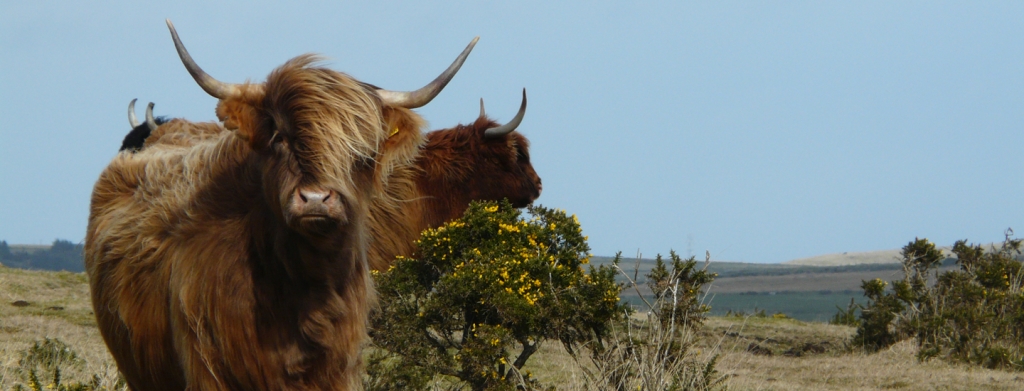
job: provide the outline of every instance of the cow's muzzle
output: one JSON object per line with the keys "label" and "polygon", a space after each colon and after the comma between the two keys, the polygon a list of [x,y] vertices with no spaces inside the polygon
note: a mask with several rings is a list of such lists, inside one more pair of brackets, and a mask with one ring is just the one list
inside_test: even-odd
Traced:
{"label": "cow's muzzle", "polygon": [[339,193],[330,190],[313,187],[299,187],[293,192],[289,208],[292,226],[302,232],[313,234],[321,234],[328,233],[347,221],[344,204]]}

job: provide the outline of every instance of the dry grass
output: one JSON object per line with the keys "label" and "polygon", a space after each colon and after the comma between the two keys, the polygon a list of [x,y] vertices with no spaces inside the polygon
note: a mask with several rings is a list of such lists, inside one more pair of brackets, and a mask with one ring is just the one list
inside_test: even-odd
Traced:
{"label": "dry grass", "polygon": [[[591,360],[591,352],[584,348],[579,354],[579,361],[575,361],[558,342],[550,341],[543,345],[523,369],[544,386],[553,386],[558,390],[572,391],[597,390],[639,389],[653,391],[674,389],[669,381],[673,374],[680,374],[686,369],[693,370],[711,360],[717,352],[716,348],[704,348],[693,343],[694,337],[675,333],[673,337],[666,333],[658,334],[657,330],[651,328],[656,320],[635,314],[630,331],[618,330],[604,342],[609,348],[607,353]],[[634,338],[643,335],[650,337],[648,344],[638,345],[628,343],[625,338],[627,333]],[[681,388],[687,390],[704,390],[703,382],[691,373],[683,378],[691,381],[698,386]],[[686,352],[670,350],[668,345],[674,343],[696,347]],[[614,381],[603,376],[613,370],[630,374]],[[711,387],[718,390],[722,387]]]}
{"label": "dry grass", "polygon": [[[938,360],[921,363],[915,359],[917,348],[912,340],[904,341],[883,352],[869,355],[846,347],[844,343],[854,334],[855,328],[817,323],[805,323],[788,319],[754,318],[711,318],[708,325],[709,341],[716,336],[721,339],[722,356],[718,364],[719,373],[729,376],[728,384],[731,390],[872,390],[887,389],[912,390],[1024,390],[1024,373],[998,371],[949,363]],[[809,342],[825,348],[822,353],[804,352],[798,357],[782,354],[791,349],[799,350]],[[773,352],[771,356],[754,354],[748,351],[751,342]]]}
{"label": "dry grass", "polygon": [[63,383],[88,381],[94,373],[101,377],[101,385],[109,390],[117,379],[118,373],[96,327],[89,299],[88,286],[85,275],[67,272],[39,272],[0,267],[0,350],[0,389],[7,390],[24,380],[18,370],[22,352],[31,347],[35,341],[45,338],[56,338],[70,346],[84,361],[84,366],[67,368],[63,374]]}
{"label": "dry grass", "polygon": [[[728,376],[727,384],[730,390],[863,390],[888,389],[913,390],[1024,390],[1024,373],[997,371],[951,364],[938,360],[918,364],[915,358],[916,348],[912,342],[906,341],[878,354],[870,355],[846,350],[845,343],[854,333],[854,328],[796,321],[790,319],[713,317],[708,320],[702,340],[702,356],[721,353],[717,367],[720,374]],[[107,388],[117,379],[117,372],[93,321],[86,280],[84,274],[26,271],[0,267],[0,389],[7,390],[20,380],[17,371],[20,354],[36,341],[47,337],[61,339],[86,360],[83,366],[64,373],[67,380],[86,381],[87,375],[98,374]],[[582,373],[558,342],[547,342],[525,367],[544,384],[555,385],[560,389],[579,389]],[[756,355],[746,350],[753,343],[772,352],[772,356]],[[10,304],[19,300],[27,301],[29,306],[17,307]],[[783,355],[792,349],[801,353],[800,357]],[[825,349],[805,350],[808,343]]]}

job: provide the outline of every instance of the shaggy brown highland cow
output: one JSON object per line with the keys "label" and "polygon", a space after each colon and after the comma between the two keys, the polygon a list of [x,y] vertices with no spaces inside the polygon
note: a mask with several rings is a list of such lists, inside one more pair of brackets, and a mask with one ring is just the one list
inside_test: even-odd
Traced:
{"label": "shaggy brown highland cow", "polygon": [[314,67],[315,56],[299,56],[273,71],[262,84],[226,84],[211,78],[191,60],[168,20],[168,25],[183,64],[206,92],[220,100],[216,111],[228,132],[175,119],[161,126],[152,145],[134,153],[119,153],[100,176],[93,191],[84,257],[98,326],[131,390],[348,390],[361,388],[359,352],[366,335],[368,313],[375,300],[366,258],[370,204],[388,195],[386,180],[393,164],[381,151],[387,146],[390,124],[419,119],[407,109],[427,104],[449,81],[472,48],[475,39],[448,70],[423,89],[408,93],[381,90],[329,69]]}

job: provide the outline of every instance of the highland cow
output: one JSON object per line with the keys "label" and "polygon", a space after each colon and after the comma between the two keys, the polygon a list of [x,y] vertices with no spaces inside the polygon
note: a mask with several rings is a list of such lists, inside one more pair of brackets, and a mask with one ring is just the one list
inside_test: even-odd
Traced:
{"label": "highland cow", "polygon": [[302,389],[344,390],[361,388],[359,350],[366,336],[368,314],[375,300],[366,258],[369,204],[388,196],[386,176],[392,165],[408,164],[382,156],[393,123],[423,121],[408,110],[428,103],[450,80],[475,44],[475,39],[443,74],[419,91],[407,92],[384,91],[334,71],[314,66],[315,56],[299,56],[271,72],[263,84],[226,84],[211,78],[193,61],[167,21],[180,58],[199,86],[219,100],[216,112],[225,132],[216,123],[198,134],[189,130],[197,124],[172,119],[152,132],[145,148],[135,153],[119,153],[99,177],[92,195],[85,253],[93,305],[100,330],[131,390],[233,390]]}
{"label": "highland cow", "polygon": [[438,227],[448,221],[461,217],[471,201],[498,201],[507,198],[514,207],[524,207],[539,197],[542,189],[541,180],[530,161],[528,140],[515,130],[523,119],[527,105],[525,89],[518,114],[504,126],[497,123],[486,115],[481,99],[480,116],[470,124],[430,132],[413,165],[400,167],[393,173],[388,190],[391,195],[388,199],[408,200],[396,208],[376,201],[371,209],[371,245],[369,251],[370,267],[375,270],[384,270],[399,256],[411,256],[415,251],[415,241],[424,229]]}

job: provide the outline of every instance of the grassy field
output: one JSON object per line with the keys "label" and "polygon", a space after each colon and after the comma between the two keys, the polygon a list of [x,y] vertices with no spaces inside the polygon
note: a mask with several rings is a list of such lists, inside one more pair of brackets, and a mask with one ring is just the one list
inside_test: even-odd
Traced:
{"label": "grassy field", "polygon": [[[858,390],[881,389],[918,390],[1024,390],[1024,373],[1002,372],[948,364],[937,359],[923,364],[916,361],[914,343],[906,341],[878,354],[868,355],[850,349],[845,345],[854,332],[854,328],[788,319],[765,318],[746,316],[710,317],[700,339],[702,356],[720,355],[718,368],[731,390]],[[46,338],[56,338],[68,344],[83,360],[79,366],[70,368],[63,374],[65,381],[86,381],[93,373],[100,377],[102,386],[109,388],[117,379],[117,372],[96,328],[89,303],[88,284],[83,273],[29,271],[0,267],[0,362],[0,390],[7,390],[24,381],[19,362],[33,342]],[[526,367],[542,381],[566,390],[584,389],[578,383],[579,370],[558,343],[548,342]],[[713,300],[724,305],[725,299],[721,294]],[[754,295],[759,301],[772,295]]]}

